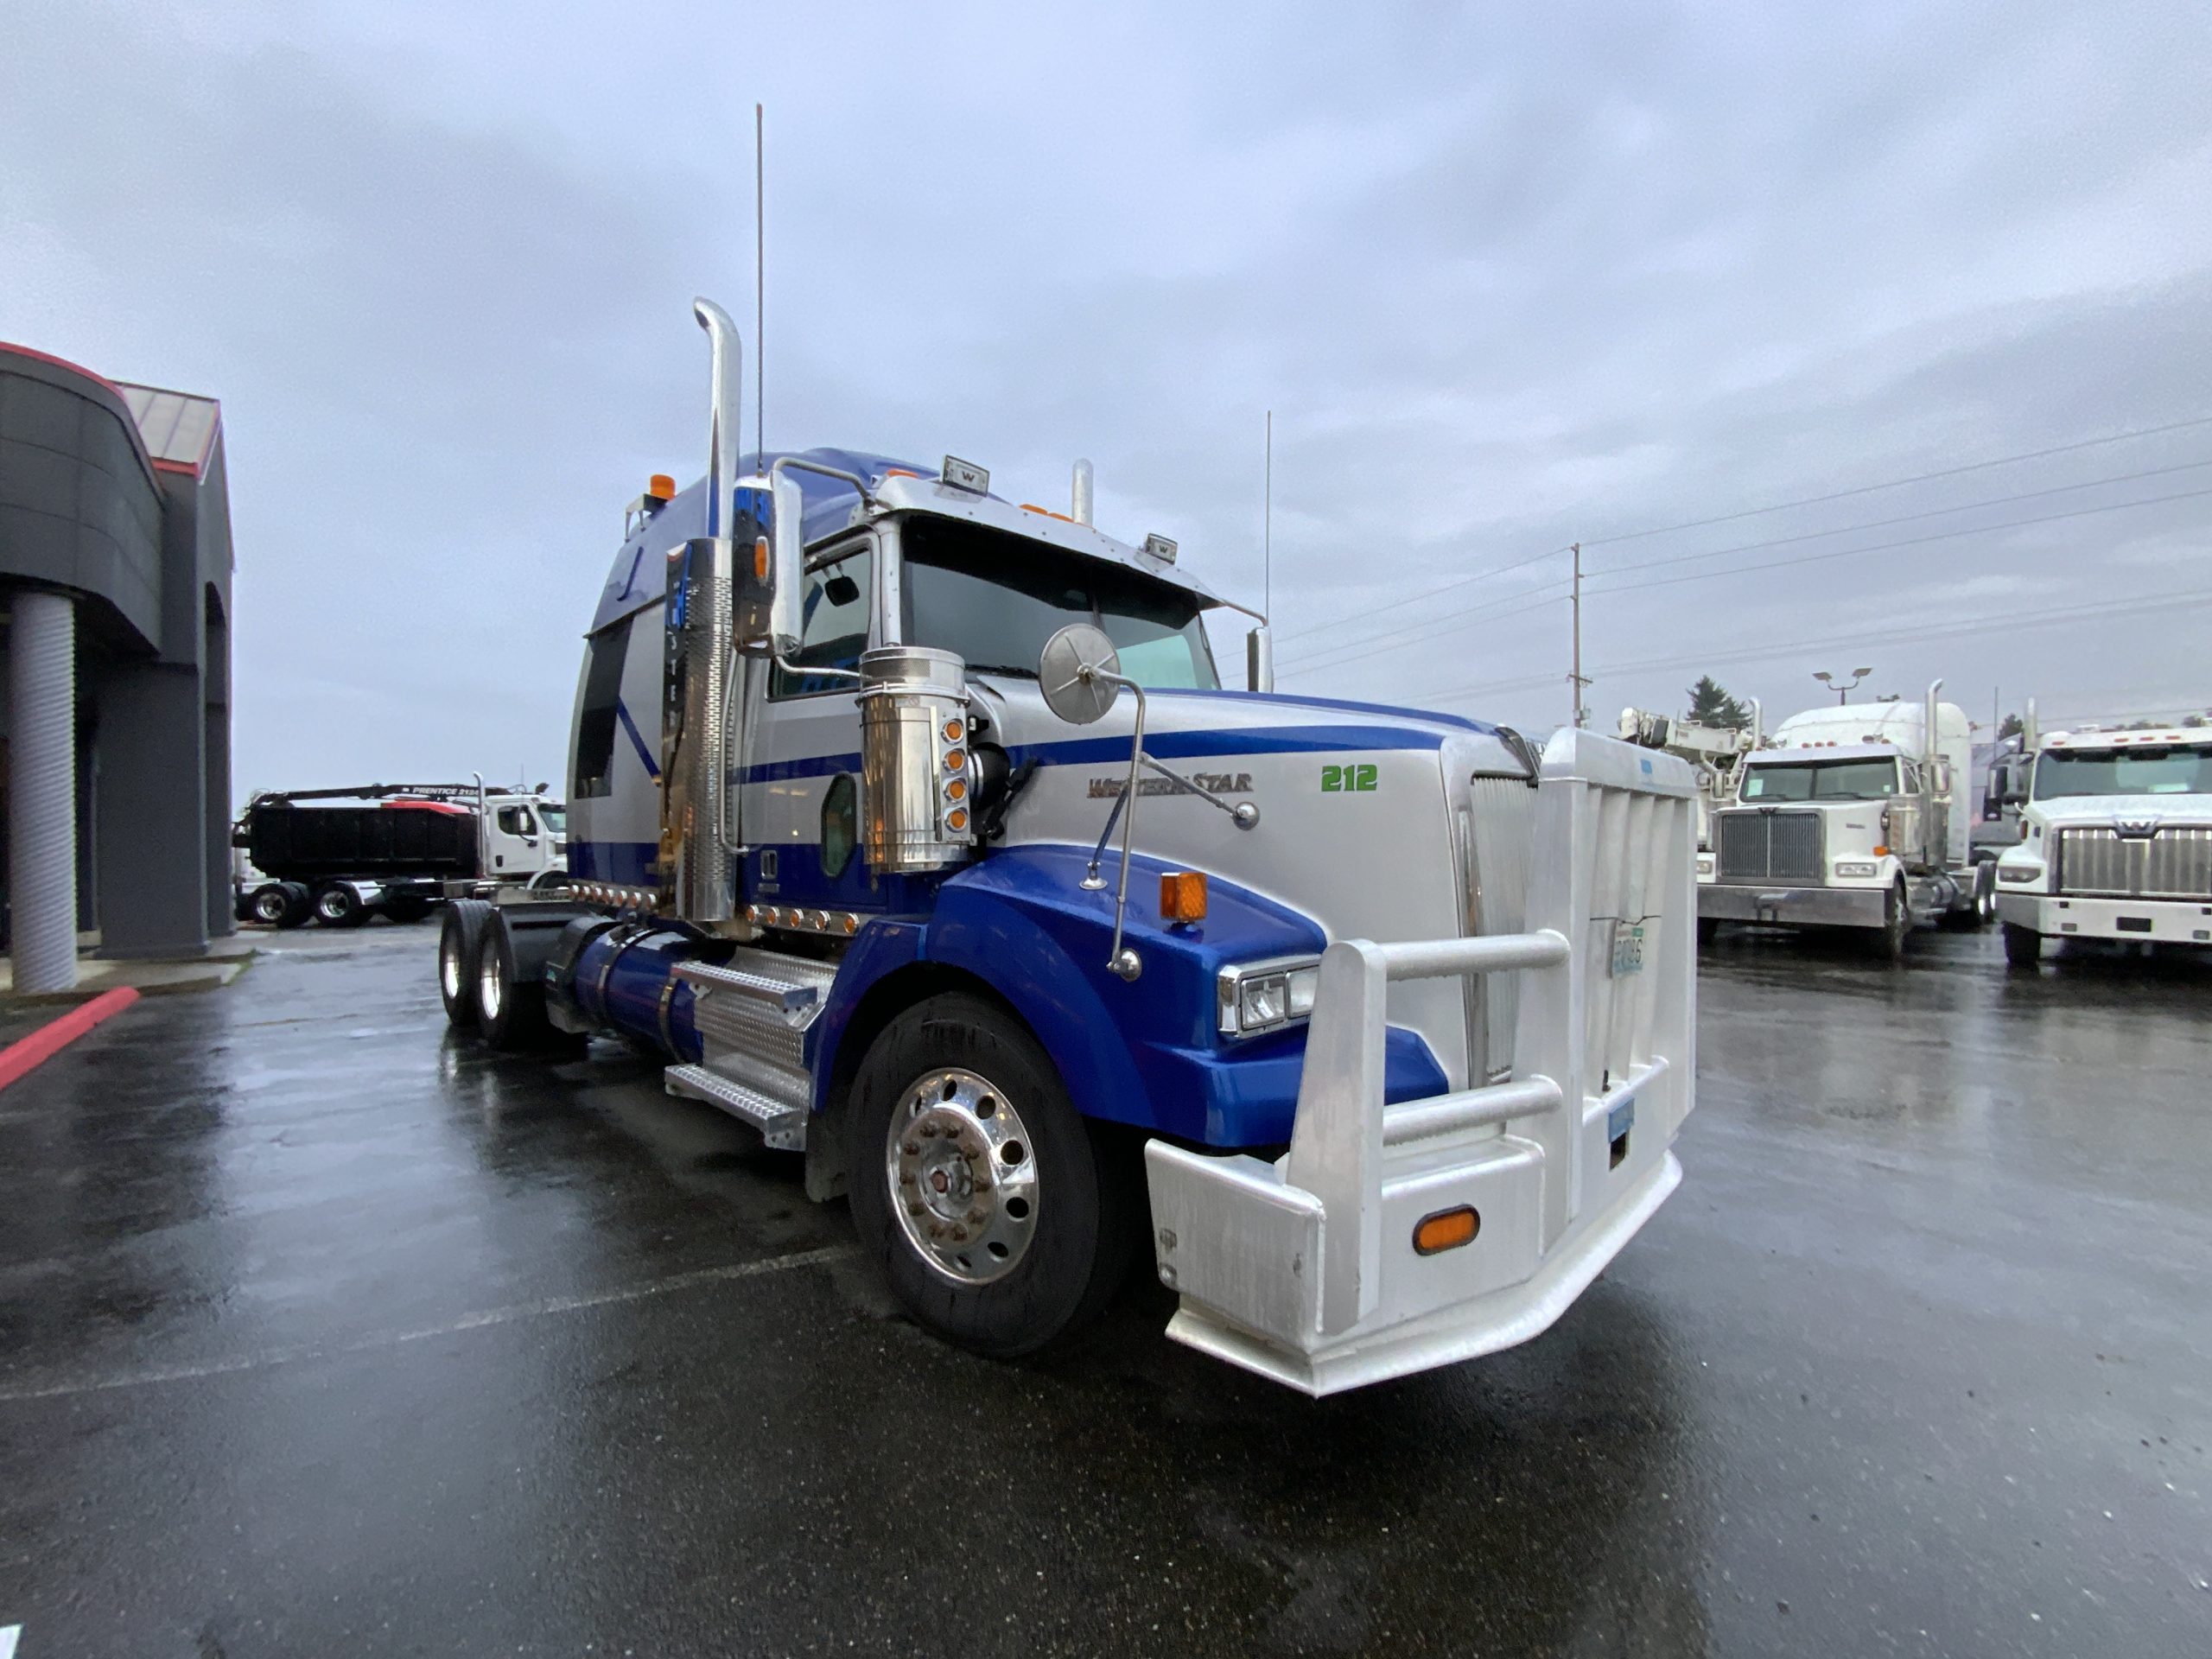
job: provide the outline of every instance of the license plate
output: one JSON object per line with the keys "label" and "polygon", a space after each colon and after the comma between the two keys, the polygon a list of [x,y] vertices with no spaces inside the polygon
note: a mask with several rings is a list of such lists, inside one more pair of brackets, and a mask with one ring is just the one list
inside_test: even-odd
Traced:
{"label": "license plate", "polygon": [[1644,924],[1617,921],[1614,927],[1610,975],[1616,978],[1640,972],[1643,966],[1645,933]]}

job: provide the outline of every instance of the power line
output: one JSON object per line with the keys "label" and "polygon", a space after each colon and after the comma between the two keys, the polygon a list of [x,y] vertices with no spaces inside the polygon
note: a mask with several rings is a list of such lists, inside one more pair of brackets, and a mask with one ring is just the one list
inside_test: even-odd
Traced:
{"label": "power line", "polygon": [[1332,669],[1372,656],[1445,637],[1473,620],[1519,614],[1566,600],[1565,594],[1555,594],[1524,605],[1515,602],[1542,593],[1546,588],[1566,588],[1566,579],[1560,579],[1416,625],[1417,632],[1364,636],[1344,643],[1344,647],[1328,647],[1285,665],[1306,672]]}
{"label": "power line", "polygon": [[[1545,558],[1565,554],[1570,550],[1563,545],[1508,564],[1469,574],[1432,590],[1348,614],[1338,621],[1360,620],[1438,596],[1472,582],[1512,572]],[[1326,631],[1336,624],[1323,624],[1284,636],[1282,643]]]}
{"label": "power line", "polygon": [[1584,538],[1584,547],[1608,545],[1713,525],[1969,474],[2137,439],[2212,425],[2212,415],[2110,435],[1768,505],[1747,509],[1696,520],[1605,537]]}
{"label": "power line", "polygon": [[[1620,664],[1606,671],[1612,676],[1765,660],[1797,652],[1876,644],[1910,644],[1980,633],[2002,626],[2037,626],[2070,620],[2114,617],[2155,610],[2192,610],[2212,605],[2212,588],[2139,599],[2050,607],[2005,613],[1984,614],[1969,622],[1904,629],[1883,628],[1791,642],[1770,644]],[[1555,684],[1554,674],[1548,673],[1414,694],[1425,697],[1444,699]]]}
{"label": "power line", "polygon": [[2212,458],[1991,498],[1832,529],[1804,532],[1719,549],[1617,566],[1589,574],[1592,580],[1629,571],[1641,571],[1878,529],[2094,488],[2166,476],[2212,466]]}
{"label": "power line", "polygon": [[1605,587],[1599,591],[1607,594],[1621,594],[1665,586],[1751,574],[1858,555],[1885,551],[1961,537],[2068,520],[2132,508],[2202,498],[2212,494],[2209,488],[2039,515],[1991,525],[1972,526],[1888,542],[1834,550],[1789,558]]}

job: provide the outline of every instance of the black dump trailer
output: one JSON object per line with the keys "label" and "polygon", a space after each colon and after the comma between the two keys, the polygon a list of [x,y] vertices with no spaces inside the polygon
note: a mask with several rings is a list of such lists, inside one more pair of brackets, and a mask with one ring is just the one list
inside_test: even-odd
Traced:
{"label": "black dump trailer", "polygon": [[249,804],[232,836],[264,879],[238,893],[239,918],[296,928],[311,918],[334,926],[358,925],[378,910],[400,922],[420,920],[443,894],[445,882],[479,877],[480,838],[474,785],[379,785],[257,796]]}

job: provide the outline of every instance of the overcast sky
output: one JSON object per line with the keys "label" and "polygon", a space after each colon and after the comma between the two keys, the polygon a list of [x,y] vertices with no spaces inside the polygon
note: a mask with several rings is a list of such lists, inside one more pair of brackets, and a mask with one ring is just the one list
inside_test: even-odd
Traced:
{"label": "overcast sky", "polygon": [[1442,706],[1546,730],[1567,715],[1567,543],[1585,543],[1586,700],[1605,728],[1624,703],[1674,710],[1700,670],[1783,714],[1815,700],[1811,670],[1873,667],[1866,691],[1913,692],[1938,674],[1978,720],[2031,692],[2059,716],[2204,708],[2212,694],[2212,11],[2201,0],[1849,7],[1123,8],[1078,25],[1051,8],[293,5],[240,7],[0,0],[0,338],[224,402],[235,535],[238,787],[466,775],[561,779],[579,643],[631,499],[651,472],[703,468],[705,351],[688,302],[713,294],[752,327],[753,102],[768,105],[767,439],[978,460],[1012,499],[1063,502],[1073,456],[1095,460],[1102,525],[1132,539],[1159,530],[1217,587],[1260,598],[1263,411],[1275,410],[1273,597],[1284,688]]}

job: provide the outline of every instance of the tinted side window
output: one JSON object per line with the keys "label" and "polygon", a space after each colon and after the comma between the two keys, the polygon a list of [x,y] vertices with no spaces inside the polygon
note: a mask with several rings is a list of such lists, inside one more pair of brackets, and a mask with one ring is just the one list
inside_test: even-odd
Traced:
{"label": "tinted side window", "polygon": [[575,748],[570,791],[572,798],[606,797],[611,793],[611,769],[617,734],[619,696],[632,619],[626,617],[589,639],[581,701],[576,719]]}

